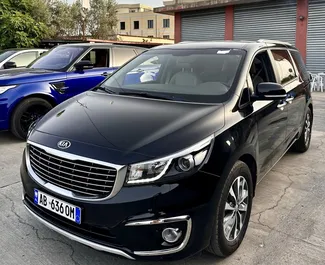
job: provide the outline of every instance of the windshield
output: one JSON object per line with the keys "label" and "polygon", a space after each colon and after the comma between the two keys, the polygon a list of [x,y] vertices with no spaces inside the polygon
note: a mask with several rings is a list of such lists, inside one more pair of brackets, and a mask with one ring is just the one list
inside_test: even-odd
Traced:
{"label": "windshield", "polygon": [[60,46],[53,49],[47,53],[40,57],[38,59],[28,66],[28,68],[40,69],[57,70],[64,70],[70,66],[81,54],[85,49],[84,47],[70,47],[72,46],[65,47],[67,46],[60,47]]}
{"label": "windshield", "polygon": [[196,102],[222,102],[232,87],[238,75],[239,69],[245,55],[245,51],[236,49],[195,49],[191,50],[171,49],[158,49],[156,50],[151,50],[142,54],[117,71],[101,85],[101,88],[113,93],[146,95],[154,95],[167,98],[173,100],[180,100]]}
{"label": "windshield", "polygon": [[2,62],[9,57],[15,53],[15,51],[0,51],[0,62]]}

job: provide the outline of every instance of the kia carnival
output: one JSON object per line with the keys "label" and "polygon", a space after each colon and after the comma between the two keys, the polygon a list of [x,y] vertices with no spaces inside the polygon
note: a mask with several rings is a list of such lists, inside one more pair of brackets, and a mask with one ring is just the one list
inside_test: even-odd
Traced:
{"label": "kia carnival", "polygon": [[157,47],[143,53],[130,61],[93,89],[71,98],[54,108],[30,128],[21,166],[21,174],[23,185],[23,202],[29,212],[39,221],[62,235],[96,249],[131,259],[179,259],[189,257],[205,249],[219,257],[231,255],[240,245],[244,238],[249,222],[256,186],[289,149],[299,152],[306,152],[310,145],[313,120],[313,106],[310,91],[310,76],[297,49],[288,43],[261,40],[252,42],[189,42]]}

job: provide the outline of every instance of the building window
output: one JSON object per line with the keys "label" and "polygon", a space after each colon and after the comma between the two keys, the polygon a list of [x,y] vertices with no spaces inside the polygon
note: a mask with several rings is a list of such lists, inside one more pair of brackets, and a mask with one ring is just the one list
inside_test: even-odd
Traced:
{"label": "building window", "polygon": [[139,29],[139,21],[134,21],[134,29]]}
{"label": "building window", "polygon": [[120,30],[125,30],[126,29],[125,22],[120,22]]}
{"label": "building window", "polygon": [[166,39],[170,39],[170,36],[168,35],[163,35],[163,38]]}
{"label": "building window", "polygon": [[148,38],[153,38],[155,36],[151,35],[148,35]]}
{"label": "building window", "polygon": [[154,21],[152,20],[148,20],[148,29],[150,29],[154,28]]}
{"label": "building window", "polygon": [[169,28],[170,26],[170,19],[163,19],[163,28]]}

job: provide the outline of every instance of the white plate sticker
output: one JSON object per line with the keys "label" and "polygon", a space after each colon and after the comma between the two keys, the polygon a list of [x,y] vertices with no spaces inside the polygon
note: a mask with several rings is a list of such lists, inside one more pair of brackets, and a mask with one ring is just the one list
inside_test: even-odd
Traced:
{"label": "white plate sticker", "polygon": [[36,189],[34,189],[34,203],[55,213],[79,224],[81,223],[81,208],[65,202],[59,199],[52,197],[52,196],[40,191]]}
{"label": "white plate sticker", "polygon": [[226,54],[230,53],[231,50],[220,50],[216,53],[219,54]]}

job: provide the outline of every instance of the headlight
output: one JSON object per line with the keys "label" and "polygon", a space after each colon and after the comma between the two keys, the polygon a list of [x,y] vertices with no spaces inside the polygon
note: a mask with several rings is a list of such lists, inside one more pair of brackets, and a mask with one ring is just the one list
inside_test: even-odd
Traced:
{"label": "headlight", "polygon": [[153,182],[159,180],[160,178],[174,175],[191,171],[191,170],[200,168],[204,163],[206,158],[209,153],[210,148],[214,139],[214,135],[212,135],[207,138],[192,146],[182,151],[176,153],[172,155],[159,159],[136,164],[130,165],[128,168],[126,183],[129,184],[140,184]]}
{"label": "headlight", "polygon": [[0,94],[4,93],[5,92],[8,90],[16,87],[16,85],[12,85],[8,86],[0,86]]}

